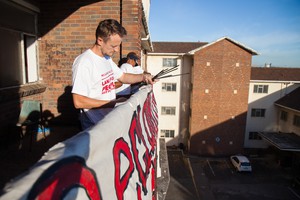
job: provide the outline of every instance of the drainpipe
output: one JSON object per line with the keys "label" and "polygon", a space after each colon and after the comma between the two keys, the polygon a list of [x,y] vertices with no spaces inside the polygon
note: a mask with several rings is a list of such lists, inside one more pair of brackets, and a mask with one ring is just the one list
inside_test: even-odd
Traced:
{"label": "drainpipe", "polygon": [[[122,22],[123,22],[122,18],[123,14],[122,16],[123,11],[122,13],[123,4],[123,0],[120,0],[120,11],[119,9],[120,15],[120,24],[122,27]],[[120,48],[120,52],[119,53],[120,59],[122,59],[122,44],[121,42]]]}

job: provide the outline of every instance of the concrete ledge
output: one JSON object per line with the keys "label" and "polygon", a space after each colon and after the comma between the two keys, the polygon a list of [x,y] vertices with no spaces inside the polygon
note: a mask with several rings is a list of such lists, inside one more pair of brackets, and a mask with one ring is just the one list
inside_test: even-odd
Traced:
{"label": "concrete ledge", "polygon": [[160,138],[159,141],[160,149],[159,156],[160,162],[160,166],[157,166],[161,168],[161,177],[158,177],[157,180],[157,192],[158,200],[164,200],[166,196],[170,181],[170,177],[168,159],[167,150],[164,138]]}
{"label": "concrete ledge", "polygon": [[47,87],[43,84],[39,83],[34,83],[32,84],[28,84],[20,86],[1,89],[0,90],[0,103],[8,102],[14,100],[19,100],[20,98],[28,96],[45,92],[46,88]]}

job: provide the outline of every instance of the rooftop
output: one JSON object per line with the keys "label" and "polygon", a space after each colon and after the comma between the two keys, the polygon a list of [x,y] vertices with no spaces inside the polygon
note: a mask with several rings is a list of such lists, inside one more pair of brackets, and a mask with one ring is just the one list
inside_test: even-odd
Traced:
{"label": "rooftop", "polygon": [[288,94],[281,98],[275,102],[275,105],[291,109],[295,110],[300,112],[300,103],[299,105],[300,99],[300,87],[298,87],[298,88],[294,90]]}
{"label": "rooftop", "polygon": [[293,133],[289,133],[273,132],[259,132],[260,136],[261,136],[267,140],[270,143],[277,147],[278,149],[286,151],[300,151],[300,136],[297,135]]}
{"label": "rooftop", "polygon": [[186,53],[190,51],[208,44],[207,42],[152,42],[154,51],[149,53]]}
{"label": "rooftop", "polygon": [[279,81],[300,81],[300,68],[292,68],[274,67],[252,67],[251,70],[251,80],[260,80]]}

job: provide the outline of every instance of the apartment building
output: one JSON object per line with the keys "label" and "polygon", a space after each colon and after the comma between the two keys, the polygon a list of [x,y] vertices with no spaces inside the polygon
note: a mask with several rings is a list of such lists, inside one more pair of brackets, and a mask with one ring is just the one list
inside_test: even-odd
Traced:
{"label": "apartment building", "polygon": [[[292,92],[299,90],[300,82],[300,68],[285,68],[266,67],[262,68],[251,68],[251,78],[250,82],[248,103],[247,122],[244,146],[246,148],[266,148],[271,145],[260,136],[259,132],[283,132],[290,133],[294,132],[300,136],[300,130],[291,123],[293,119],[293,115],[297,116],[297,111],[299,113],[299,108],[290,108],[289,104],[282,106],[279,100],[287,98]],[[280,114],[285,111],[283,110],[291,112],[289,119],[289,124],[282,122]],[[294,95],[292,97],[295,102],[300,101],[300,96]]]}
{"label": "apartment building", "polygon": [[186,53],[207,44],[202,42],[152,42],[154,51],[147,54],[147,67],[149,72],[156,74],[162,70],[178,65],[178,69],[170,74],[181,74],[183,75],[164,79],[162,79],[153,86],[154,91],[157,104],[158,112],[160,114],[158,127],[160,136],[164,138],[168,146],[183,144],[188,141],[189,133],[189,123],[190,107],[189,107],[191,87],[191,70],[193,63],[193,56]]}
{"label": "apartment building", "polygon": [[[192,43],[200,46],[184,50],[184,46],[193,44],[180,42],[153,42],[154,51],[148,53],[147,59],[148,70],[154,74],[167,67],[179,65],[178,74],[190,74],[160,80],[154,87],[159,113],[159,129],[161,136],[165,138],[168,146],[184,144],[190,152],[201,155],[227,155],[243,152],[245,148],[267,148],[273,145],[262,134],[268,132],[292,132],[300,135],[297,127],[298,121],[299,109],[280,104],[278,100],[285,97],[299,87],[300,69],[282,68],[259,68],[251,67],[252,56],[259,54],[250,48],[230,38],[222,38],[211,43]],[[289,111],[289,117],[286,123],[282,123],[281,117],[288,115],[283,113]],[[289,130],[293,125],[297,128]]]}

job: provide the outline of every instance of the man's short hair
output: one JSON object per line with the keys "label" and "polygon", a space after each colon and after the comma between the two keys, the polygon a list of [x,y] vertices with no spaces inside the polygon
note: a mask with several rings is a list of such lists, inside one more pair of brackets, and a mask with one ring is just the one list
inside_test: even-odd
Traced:
{"label": "man's short hair", "polygon": [[101,21],[98,26],[96,30],[95,36],[96,34],[96,41],[98,37],[101,37],[105,43],[108,40],[111,35],[117,34],[121,37],[127,35],[127,31],[126,30],[117,20],[111,19],[108,19]]}

